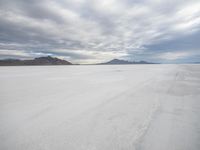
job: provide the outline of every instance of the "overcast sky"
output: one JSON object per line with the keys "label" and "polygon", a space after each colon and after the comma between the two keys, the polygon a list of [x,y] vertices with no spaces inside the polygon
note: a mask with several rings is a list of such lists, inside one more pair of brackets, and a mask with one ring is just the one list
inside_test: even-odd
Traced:
{"label": "overcast sky", "polygon": [[50,55],[68,60],[74,63],[90,63],[103,62],[115,58],[130,60],[144,60],[156,62],[168,63],[193,62],[200,61],[200,0],[0,0],[0,59],[9,58],[15,58],[28,59],[37,57]]}

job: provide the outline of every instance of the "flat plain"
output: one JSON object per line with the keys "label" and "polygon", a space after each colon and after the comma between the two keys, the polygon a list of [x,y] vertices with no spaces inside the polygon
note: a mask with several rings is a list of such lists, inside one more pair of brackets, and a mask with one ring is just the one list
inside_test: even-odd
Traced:
{"label": "flat plain", "polygon": [[0,67],[0,149],[3,150],[200,150],[200,144],[200,65],[86,65],[80,66],[40,66]]}

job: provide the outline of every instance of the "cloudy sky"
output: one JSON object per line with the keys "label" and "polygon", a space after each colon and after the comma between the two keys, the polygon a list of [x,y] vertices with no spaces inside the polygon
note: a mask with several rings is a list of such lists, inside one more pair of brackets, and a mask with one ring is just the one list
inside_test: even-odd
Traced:
{"label": "cloudy sky", "polygon": [[115,58],[130,60],[144,60],[156,62],[169,63],[194,62],[200,61],[200,0],[0,0],[0,59],[11,58],[31,59],[31,58],[50,55],[68,60],[75,63],[90,63],[103,62]]}

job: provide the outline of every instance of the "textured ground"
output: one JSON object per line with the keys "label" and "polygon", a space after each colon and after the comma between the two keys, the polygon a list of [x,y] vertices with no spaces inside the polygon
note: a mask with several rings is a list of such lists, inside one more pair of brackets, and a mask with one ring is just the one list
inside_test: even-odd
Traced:
{"label": "textured ground", "polygon": [[135,150],[200,150],[200,144],[200,65],[113,65],[99,66],[60,66],[4,67],[0,67],[0,149],[3,150]]}

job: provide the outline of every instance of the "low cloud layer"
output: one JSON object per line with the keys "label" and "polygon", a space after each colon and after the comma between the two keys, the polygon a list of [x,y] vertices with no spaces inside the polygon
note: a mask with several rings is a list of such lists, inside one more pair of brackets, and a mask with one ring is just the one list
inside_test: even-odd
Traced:
{"label": "low cloud layer", "polygon": [[42,56],[50,55],[69,60],[76,63],[93,63],[106,61],[113,58],[119,58],[131,60],[147,60],[157,62],[165,62],[198,61],[200,58],[200,4],[200,0],[192,0],[188,1],[178,0],[174,1],[152,0],[94,0],[45,0],[41,1],[33,0],[0,0],[0,59],[7,58],[20,58],[24,59]]}

